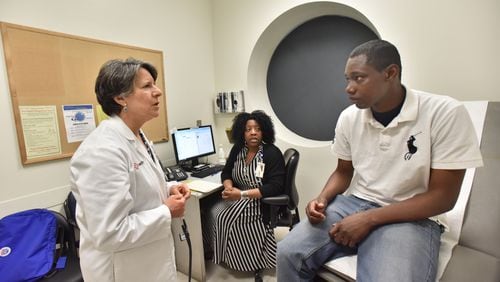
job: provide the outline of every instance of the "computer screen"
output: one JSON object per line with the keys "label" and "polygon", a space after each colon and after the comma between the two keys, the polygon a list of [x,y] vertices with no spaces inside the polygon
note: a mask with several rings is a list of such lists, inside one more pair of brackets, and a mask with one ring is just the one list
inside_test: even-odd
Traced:
{"label": "computer screen", "polygon": [[198,164],[198,158],[201,157],[215,154],[216,150],[214,142],[213,133],[211,125],[205,125],[194,128],[185,128],[179,129],[172,133],[172,138],[174,147],[174,151],[177,163],[180,164],[187,161],[191,161],[191,166],[194,166]]}

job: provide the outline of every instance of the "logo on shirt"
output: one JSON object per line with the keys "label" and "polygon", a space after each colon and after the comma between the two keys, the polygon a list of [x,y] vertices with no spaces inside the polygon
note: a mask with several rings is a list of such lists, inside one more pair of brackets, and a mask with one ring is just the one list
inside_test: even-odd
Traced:
{"label": "logo on shirt", "polygon": [[414,137],[423,132],[418,132],[417,134],[411,135],[407,141],[408,152],[404,154],[404,159],[406,160],[410,160],[413,155],[414,154],[416,153],[418,149],[414,144],[414,143],[416,140],[416,138]]}
{"label": "logo on shirt", "polygon": [[141,161],[137,163],[133,163],[132,165],[134,170],[138,170],[140,166],[145,162]]}

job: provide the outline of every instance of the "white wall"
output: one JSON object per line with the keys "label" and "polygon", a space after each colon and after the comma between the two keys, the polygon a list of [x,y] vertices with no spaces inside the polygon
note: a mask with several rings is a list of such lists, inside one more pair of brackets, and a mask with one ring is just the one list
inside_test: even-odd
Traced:
{"label": "white wall", "polygon": [[[443,0],[439,1],[425,0],[416,1],[370,0],[344,1],[340,0],[336,2],[353,7],[366,16],[376,29],[382,38],[390,41],[397,46],[402,56],[403,72],[403,81],[408,87],[451,96],[460,100],[485,100],[500,101],[500,93],[496,86],[497,67],[500,63],[498,52],[500,48],[500,0],[463,1]],[[214,19],[213,23],[214,35],[215,85],[216,90],[230,88],[242,88],[246,90],[247,112],[259,108],[269,109],[269,104],[260,93],[251,93],[254,86],[249,78],[248,67],[255,44],[273,21],[289,10],[303,4],[314,1],[284,0],[236,0],[213,0]],[[289,147],[296,147],[301,153],[297,181],[301,203],[299,209],[303,211],[306,203],[319,193],[336,164],[336,160],[330,155],[328,143],[305,142],[282,126],[277,126],[277,144],[283,150]],[[228,123],[227,118],[216,118],[219,123]],[[271,109],[269,113],[275,118],[273,113]]]}
{"label": "white wall", "polygon": [[[169,128],[193,126],[198,118],[205,123],[213,123],[212,108],[205,105],[211,105],[211,96],[214,92],[214,75],[211,4],[209,0],[146,0],[140,1],[126,0],[91,0],[83,1],[49,0],[45,1],[31,0],[0,0],[0,21],[102,40],[163,51]],[[23,166],[20,157],[3,51],[0,46],[0,127],[2,131],[2,139],[0,149],[0,217],[15,211],[37,207],[57,207],[65,198],[69,188],[69,159],[61,160]],[[166,164],[172,164],[174,160],[171,142],[156,145],[157,151]]]}
{"label": "white wall", "polygon": [[[223,133],[223,127],[230,126],[233,115],[212,115],[212,97],[217,91],[248,89],[248,67],[253,48],[261,35],[274,20],[287,11],[299,5],[313,1],[285,0],[106,0],[69,1],[65,0],[0,0],[0,21],[7,22],[97,39],[164,51],[164,62],[169,128],[192,126],[200,118],[204,124],[213,123],[217,126],[217,143],[223,143],[228,153],[230,147]],[[440,0],[401,1],[385,0],[338,0],[362,12],[373,24],[383,38],[393,42],[399,47],[403,61],[403,80],[409,87],[452,96],[461,100],[500,100],[495,81],[500,58],[498,54],[500,47],[500,1],[494,0]],[[21,165],[2,47],[0,47],[0,127],[3,131],[0,149],[0,176],[2,180],[0,187],[0,217],[15,211],[35,207],[57,207],[64,199],[68,190],[68,159],[25,166]],[[293,146],[301,152],[301,158],[297,181],[300,191],[302,212],[305,203],[317,194],[336,165],[326,145],[310,146],[288,137],[286,129],[278,128],[278,146],[283,149]],[[174,163],[171,142],[155,145],[161,157],[168,164]],[[266,102],[246,90],[249,111],[264,107]]]}

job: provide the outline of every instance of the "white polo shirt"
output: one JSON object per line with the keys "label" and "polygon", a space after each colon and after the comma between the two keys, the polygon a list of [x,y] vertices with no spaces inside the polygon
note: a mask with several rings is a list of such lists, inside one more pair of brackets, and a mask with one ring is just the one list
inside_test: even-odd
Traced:
{"label": "white polo shirt", "polygon": [[461,103],[449,97],[431,94],[407,89],[406,98],[400,113],[385,127],[373,118],[371,109],[360,109],[353,105],[344,110],[340,116],[335,131],[335,135],[332,150],[340,159],[352,161],[357,176],[351,184],[350,192],[357,197],[377,203],[383,206],[410,198],[427,190],[431,169],[463,169],[482,166],[483,163],[473,125],[465,108]]}

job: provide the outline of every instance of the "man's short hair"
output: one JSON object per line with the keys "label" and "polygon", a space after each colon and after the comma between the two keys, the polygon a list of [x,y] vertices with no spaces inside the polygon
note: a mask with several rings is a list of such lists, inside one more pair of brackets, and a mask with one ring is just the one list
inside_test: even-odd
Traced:
{"label": "man's short hair", "polygon": [[399,67],[399,79],[401,79],[402,70],[401,61],[399,53],[397,49],[394,45],[387,41],[378,39],[374,39],[366,42],[358,46],[350,53],[349,58],[352,58],[361,55],[365,55],[367,64],[373,67],[380,72],[382,71],[390,65],[394,64]]}

